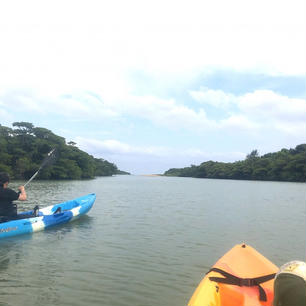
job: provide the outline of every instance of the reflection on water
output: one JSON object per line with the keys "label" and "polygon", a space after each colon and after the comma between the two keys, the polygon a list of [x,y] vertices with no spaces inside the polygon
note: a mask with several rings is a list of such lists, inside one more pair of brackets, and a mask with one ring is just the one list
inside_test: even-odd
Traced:
{"label": "reflection on water", "polygon": [[[88,181],[34,181],[27,187],[28,201],[19,206],[19,210],[27,210],[36,205],[42,207],[54,204],[93,192],[97,194],[96,203],[87,216],[68,224],[37,233],[0,241],[0,306],[72,305],[139,306],[174,306],[185,305],[204,274],[214,262],[236,243],[247,242],[278,265],[293,259],[304,260],[305,240],[305,184],[264,182],[209,180],[181,178],[119,176]],[[18,187],[21,182],[16,182],[14,186]]]}

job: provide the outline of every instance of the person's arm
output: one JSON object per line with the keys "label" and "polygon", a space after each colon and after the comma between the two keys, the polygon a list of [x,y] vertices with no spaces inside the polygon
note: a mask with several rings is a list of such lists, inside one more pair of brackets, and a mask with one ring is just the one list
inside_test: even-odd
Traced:
{"label": "person's arm", "polygon": [[18,199],[18,200],[23,201],[27,200],[27,197],[26,192],[24,186],[21,186],[18,188],[20,192]]}

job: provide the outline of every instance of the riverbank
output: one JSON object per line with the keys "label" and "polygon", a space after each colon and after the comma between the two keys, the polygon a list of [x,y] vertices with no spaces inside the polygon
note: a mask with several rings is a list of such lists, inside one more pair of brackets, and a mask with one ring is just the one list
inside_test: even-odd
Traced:
{"label": "riverbank", "polygon": [[204,162],[197,166],[193,165],[189,167],[181,168],[174,168],[170,169],[163,174],[166,176],[190,177],[199,178],[223,179],[246,180],[275,181],[298,182],[306,182],[306,144],[302,144],[295,147],[295,149],[282,149],[281,151],[273,153],[269,153],[259,157],[258,151],[254,150],[249,154],[247,156],[245,160],[230,163],[210,161]]}

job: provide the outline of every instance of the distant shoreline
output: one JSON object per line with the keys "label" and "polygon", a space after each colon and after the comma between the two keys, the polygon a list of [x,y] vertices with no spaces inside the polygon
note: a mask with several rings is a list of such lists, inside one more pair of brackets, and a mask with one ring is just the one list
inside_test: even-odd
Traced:
{"label": "distant shoreline", "polygon": [[192,164],[190,167],[178,168],[171,168],[164,173],[164,176],[181,177],[206,178],[211,179],[225,179],[244,180],[267,181],[301,182],[306,182],[306,171],[305,167],[306,163],[306,144],[300,144],[294,148],[286,149],[284,148],[278,152],[270,153],[260,156],[257,150],[254,150],[246,156],[245,160],[238,161],[230,163],[222,162],[208,161],[204,162],[197,166]]}

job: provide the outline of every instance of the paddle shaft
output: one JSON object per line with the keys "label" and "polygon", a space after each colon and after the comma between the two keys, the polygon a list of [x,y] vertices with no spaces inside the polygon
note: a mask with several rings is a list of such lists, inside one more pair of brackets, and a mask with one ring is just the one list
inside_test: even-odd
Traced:
{"label": "paddle shaft", "polygon": [[24,187],[30,183],[37,175],[42,168],[47,165],[49,161],[53,156],[52,156],[55,150],[56,149],[52,149],[45,158],[42,163],[40,167],[34,174],[24,185]]}
{"label": "paddle shaft", "polygon": [[24,187],[30,183],[36,176],[39,172],[39,170],[24,184]]}

